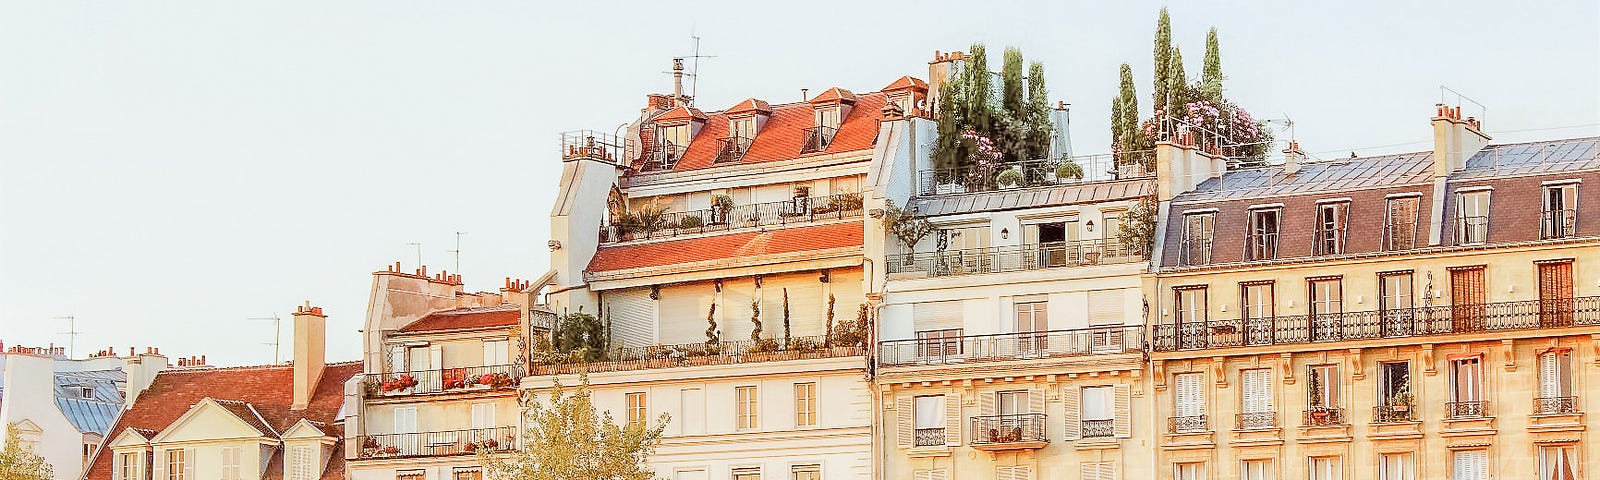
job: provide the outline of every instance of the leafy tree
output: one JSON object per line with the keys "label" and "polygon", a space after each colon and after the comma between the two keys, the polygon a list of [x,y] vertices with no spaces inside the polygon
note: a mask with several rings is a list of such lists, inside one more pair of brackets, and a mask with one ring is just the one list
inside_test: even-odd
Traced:
{"label": "leafy tree", "polygon": [[1208,31],[1202,76],[1203,92],[1213,102],[1221,100],[1223,76],[1221,69],[1217,28],[1213,27]]}
{"label": "leafy tree", "polygon": [[1119,77],[1119,94],[1113,101],[1112,129],[1113,133],[1113,149],[1117,156],[1118,166],[1135,162],[1143,163],[1147,170],[1152,167],[1153,157],[1144,151],[1151,148],[1150,139],[1140,127],[1140,121],[1137,95],[1131,67],[1125,63],[1120,66]]}
{"label": "leafy tree", "polygon": [[1146,197],[1137,202],[1127,211],[1122,214],[1122,220],[1115,236],[1123,247],[1141,255],[1141,257],[1148,259],[1153,248],[1156,234],[1156,220],[1158,205],[1154,197]]}
{"label": "leafy tree", "polygon": [[567,314],[560,318],[554,337],[554,349],[556,353],[566,355],[572,360],[581,361],[597,361],[605,358],[609,347],[608,328],[594,316],[586,313],[579,312]]}
{"label": "leafy tree", "polygon": [[1052,137],[1052,121],[1050,117],[1051,108],[1045,81],[1044,66],[1038,62],[1031,62],[1029,66],[1027,95],[1028,127],[1025,145],[1028,159],[1035,159],[1044,158],[1049,155],[1050,144]]}
{"label": "leafy tree", "polygon": [[965,103],[964,122],[968,127],[992,138],[991,134],[994,130],[993,115],[994,109],[990,102],[992,94],[991,75],[988,66],[985,47],[981,44],[973,44],[963,72],[964,82],[962,99]]}
{"label": "leafy tree", "polygon": [[959,106],[963,94],[961,81],[950,81],[940,85],[937,109],[937,139],[932,153],[936,169],[954,169],[962,167],[969,153],[968,146],[961,138],[963,130],[963,112]]}
{"label": "leafy tree", "polygon": [[1165,107],[1166,111],[1173,115],[1182,114],[1184,106],[1190,99],[1186,89],[1187,81],[1182,62],[1181,49],[1174,47],[1171,56],[1171,64],[1168,70],[1168,78],[1166,83],[1168,101]]}
{"label": "leafy tree", "polygon": [[547,400],[542,401],[534,392],[525,392],[521,401],[524,421],[523,448],[506,456],[490,453],[488,449],[478,450],[478,459],[491,480],[651,480],[656,476],[646,462],[660,444],[665,426],[670,422],[670,415],[663,413],[652,426],[648,421],[617,424],[609,412],[598,412],[593,404],[587,376],[582,376],[579,388],[570,392],[557,380]]}
{"label": "leafy tree", "polygon": [[8,427],[3,448],[0,448],[0,479],[7,480],[51,480],[53,476],[52,466],[42,457],[23,447],[15,422]]}
{"label": "leafy tree", "polygon": [[1164,7],[1160,10],[1154,44],[1154,68],[1153,75],[1154,79],[1153,104],[1155,108],[1161,108],[1168,104],[1169,86],[1169,69],[1172,64],[1171,59],[1172,52],[1170,18],[1167,9]]}
{"label": "leafy tree", "polygon": [[901,208],[889,201],[886,206],[883,220],[887,230],[899,240],[905,246],[905,263],[910,264],[913,260],[913,252],[920,241],[933,231],[933,225],[913,210],[906,210]]}
{"label": "leafy tree", "polygon": [[999,141],[1007,161],[1023,160],[1027,153],[1026,135],[1029,129],[1030,116],[1024,98],[1023,58],[1020,50],[1014,47],[1007,47],[1004,51],[1001,75],[1002,81],[1001,109],[998,116],[998,128],[991,132],[991,137]]}

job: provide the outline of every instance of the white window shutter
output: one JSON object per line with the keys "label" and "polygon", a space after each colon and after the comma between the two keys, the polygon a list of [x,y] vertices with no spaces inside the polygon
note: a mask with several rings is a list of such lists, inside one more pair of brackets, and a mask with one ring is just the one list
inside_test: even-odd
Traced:
{"label": "white window shutter", "polygon": [[1244,396],[1243,400],[1242,411],[1246,413],[1254,413],[1269,412],[1273,410],[1270,379],[1270,370],[1264,369],[1251,369],[1242,371],[1241,387]]}
{"label": "white window shutter", "polygon": [[185,449],[183,466],[184,472],[183,476],[184,480],[193,480],[197,478],[195,475],[195,459],[196,449],[192,448]]}
{"label": "white window shutter", "polygon": [[156,449],[153,460],[153,479],[158,480],[165,480],[166,465],[168,460],[166,450],[160,449]]}
{"label": "white window shutter", "polygon": [[1064,407],[1065,428],[1063,440],[1068,441],[1078,440],[1081,436],[1080,432],[1081,396],[1081,387],[1073,386],[1063,387],[1062,395]]}
{"label": "white window shutter", "polygon": [[1201,389],[1203,377],[1198,373],[1190,373],[1177,375],[1176,388],[1177,416],[1195,416],[1202,415],[1204,400],[1204,394]]}
{"label": "white window shutter", "polygon": [[123,463],[120,454],[112,453],[112,465],[113,479],[118,480],[131,480],[124,477],[122,470]]}
{"label": "white window shutter", "polygon": [[910,448],[913,444],[914,414],[913,397],[902,395],[896,400],[897,434],[897,443],[902,448]]}
{"label": "white window shutter", "polygon": [[1558,363],[1559,354],[1552,352],[1544,354],[1539,357],[1540,396],[1549,398],[1562,396],[1559,387],[1559,370]]}
{"label": "white window shutter", "polygon": [[979,412],[980,416],[991,416],[996,414],[996,393],[994,392],[979,393]]}
{"label": "white window shutter", "polygon": [[1045,413],[1045,394],[1044,389],[1029,389],[1029,409],[1027,413],[1036,414],[1040,414]]}
{"label": "white window shutter", "polygon": [[[1118,438],[1131,438],[1131,390],[1129,385],[1119,384],[1114,387],[1113,403],[1114,417],[1114,436]],[[1104,478],[1110,480],[1109,476]],[[1108,463],[1102,465],[1112,465]]]}
{"label": "white window shutter", "polygon": [[1080,468],[1080,478],[1084,480],[1115,480],[1115,464],[1111,462],[1093,462],[1082,464]]}
{"label": "white window shutter", "polygon": [[954,393],[950,394],[946,394],[944,399],[945,407],[945,437],[947,446],[959,446],[961,443],[962,420],[961,411],[961,398],[959,393]]}
{"label": "white window shutter", "polygon": [[934,470],[921,470],[915,471],[913,476],[914,480],[946,480],[947,478],[946,471],[942,469],[936,469]]}

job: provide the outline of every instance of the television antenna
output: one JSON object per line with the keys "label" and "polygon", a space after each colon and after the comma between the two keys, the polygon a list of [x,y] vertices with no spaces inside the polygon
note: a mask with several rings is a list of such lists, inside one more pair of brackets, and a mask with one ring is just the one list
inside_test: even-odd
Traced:
{"label": "television antenna", "polygon": [[458,276],[460,273],[460,246],[461,236],[468,232],[464,232],[458,231],[454,232],[456,245],[454,250],[447,251],[454,254],[455,263],[452,271],[455,271]]}
{"label": "television antenna", "polygon": [[[690,60],[691,64],[688,72],[682,72],[682,74],[691,80],[691,90],[688,96],[691,104],[697,94],[698,72],[698,63],[701,58],[716,58],[716,55],[702,55],[700,52],[700,37],[696,35],[691,30],[692,50],[692,55],[674,57],[674,61]],[[680,72],[667,71],[669,72],[660,72],[667,74],[675,74]]]}
{"label": "television antenna", "polygon": [[281,336],[281,318],[275,314],[269,317],[254,317],[248,318],[248,320],[259,321],[272,321],[274,328],[274,335],[271,342],[262,342],[263,345],[273,345],[273,359],[272,364],[278,364],[280,356]]}
{"label": "television antenna", "polygon": [[75,325],[75,316],[71,315],[54,317],[55,320],[67,320],[69,327],[67,332],[57,332],[61,335],[66,335],[69,337],[68,354],[69,359],[74,357],[75,353],[75,339],[81,332],[76,330]]}
{"label": "television antenna", "polygon": [[415,247],[417,262],[417,268],[419,269],[419,273],[423,265],[422,262],[422,244],[419,242],[409,242],[404,245]]}

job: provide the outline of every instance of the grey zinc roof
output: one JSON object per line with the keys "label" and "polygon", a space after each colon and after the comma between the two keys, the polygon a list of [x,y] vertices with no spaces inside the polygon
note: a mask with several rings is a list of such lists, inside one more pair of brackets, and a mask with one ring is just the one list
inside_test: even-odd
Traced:
{"label": "grey zinc roof", "polygon": [[[126,374],[121,370],[98,370],[94,371],[77,371],[55,372],[55,400],[58,408],[80,432],[104,435],[108,432],[121,410],[123,400],[119,392],[121,385],[125,384]],[[85,387],[92,388],[91,397],[85,398],[82,393]]]}
{"label": "grey zinc roof", "polygon": [[1489,147],[1469,158],[1466,169],[1458,174],[1457,178],[1476,178],[1552,172],[1600,169],[1600,137],[1578,138],[1502,145]]}
{"label": "grey zinc roof", "polygon": [[1397,185],[1430,183],[1433,172],[1432,151],[1326,161],[1304,162],[1295,174],[1286,174],[1282,165],[1234,170],[1228,172],[1220,178],[1211,178],[1199,184],[1194,191],[1177,196],[1174,202],[1208,201],[1288,195],[1316,191],[1352,190]]}
{"label": "grey zinc roof", "polygon": [[1087,183],[945,195],[918,197],[911,200],[910,205],[924,215],[932,216],[1031,208],[1102,202],[1138,198],[1155,194],[1155,184],[1152,178]]}

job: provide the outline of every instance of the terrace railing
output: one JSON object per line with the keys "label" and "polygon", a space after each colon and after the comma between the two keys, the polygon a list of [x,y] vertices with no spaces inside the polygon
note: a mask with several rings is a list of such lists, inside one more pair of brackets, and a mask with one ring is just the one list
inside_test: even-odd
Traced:
{"label": "terrace railing", "polygon": [[1336,407],[1314,406],[1303,411],[1302,426],[1330,426],[1347,424],[1344,408]]}
{"label": "terrace railing", "polygon": [[1208,419],[1206,415],[1191,415],[1189,416],[1174,416],[1168,418],[1168,433],[1178,434],[1181,433],[1189,433],[1206,431],[1209,427]]}
{"label": "terrace railing", "polygon": [[369,397],[463,392],[502,389],[515,389],[518,381],[526,374],[522,365],[493,365],[405,371],[399,372],[364,374],[363,384]]}
{"label": "terrace railing", "polygon": [[1578,413],[1578,404],[1577,397],[1573,396],[1565,396],[1563,397],[1539,397],[1534,399],[1534,413],[1540,415],[1566,415]]}
{"label": "terrace railing", "polygon": [[1071,267],[1139,262],[1143,260],[1142,251],[1129,247],[1114,239],[1072,241],[1022,245],[894,254],[888,255],[888,273],[926,272],[929,276],[949,276],[1022,271],[1062,267]]}
{"label": "terrace railing", "polygon": [[860,345],[825,344],[823,336],[769,339],[759,342],[748,340],[724,340],[714,343],[701,342],[685,344],[614,348],[599,360],[585,361],[574,359],[553,359],[535,362],[533,372],[538,375],[548,375],[629,371],[663,368],[714,365],[728,365],[790,360],[817,359],[865,355],[866,349]]}
{"label": "terrace railing", "polygon": [[878,362],[880,366],[937,365],[1005,361],[1138,352],[1144,349],[1143,326],[1108,326],[1076,329],[950,337],[931,339],[887,340],[879,342]]}
{"label": "terrace railing", "polygon": [[1265,412],[1248,412],[1236,414],[1236,429],[1243,430],[1262,429],[1273,428],[1277,426],[1277,412],[1267,411]]}
{"label": "terrace railing", "polygon": [[1180,253],[1179,264],[1185,266],[1194,266],[1211,264],[1212,258],[1212,250],[1213,240],[1209,238],[1203,239],[1187,239],[1182,241],[1180,245]]}
{"label": "terrace railing", "polygon": [[1257,260],[1268,260],[1277,258],[1279,233],[1255,233],[1247,234],[1244,249],[1244,259],[1252,261]]}
{"label": "terrace railing", "polygon": [[1409,422],[1415,421],[1414,410],[1411,406],[1391,405],[1378,405],[1373,407],[1373,412],[1372,423],[1379,424],[1383,424]]}
{"label": "terrace railing", "polygon": [[992,415],[971,417],[971,443],[975,448],[1025,444],[1034,444],[1047,442],[1046,425],[1046,413],[1024,413],[1020,414]]}
{"label": "terrace railing", "polygon": [[1464,216],[1456,219],[1457,243],[1459,245],[1482,244],[1487,242],[1488,225],[1489,219],[1487,216]]}
{"label": "terrace railing", "polygon": [[[983,192],[1007,189],[1062,185],[1146,178],[1153,176],[1134,155],[1106,155],[1075,156],[1064,160],[1037,160],[1017,161],[994,165],[974,165],[959,167],[926,169],[918,172],[918,195],[925,196]],[[1015,183],[1001,184],[1001,175],[1008,170],[1016,170]],[[1072,167],[1060,168],[1069,163],[1076,165],[1081,172],[1081,176],[1074,174]],[[1008,181],[1012,175],[1007,173]]]}
{"label": "terrace railing", "polygon": [[654,214],[638,213],[630,214],[625,218],[613,218],[610,223],[601,227],[599,235],[601,243],[654,239],[772,225],[780,225],[861,217],[863,201],[860,193],[843,193],[826,196],[800,197],[782,201],[732,206],[727,208],[710,208],[687,211]]}
{"label": "terrace railing", "polygon": [[1446,402],[1446,417],[1450,419],[1469,419],[1486,417],[1489,413],[1489,401],[1456,401],[1454,402]]}
{"label": "terrace railing", "polygon": [[737,162],[742,159],[752,143],[753,139],[749,138],[734,136],[719,139],[719,144],[718,153],[713,163]]}
{"label": "terrace railing", "polygon": [[1260,318],[1213,320],[1152,325],[1152,350],[1163,351],[1307,343],[1522,330],[1563,327],[1600,325],[1600,296],[1557,300],[1532,300],[1466,305],[1447,305],[1390,310],[1302,315],[1283,315]]}
{"label": "terrace railing", "polygon": [[805,139],[801,149],[801,154],[817,153],[826,150],[834,138],[837,132],[837,128],[828,126],[816,126],[815,127],[804,129]]}
{"label": "terrace railing", "polygon": [[1113,437],[1115,433],[1114,419],[1096,419],[1094,420],[1081,420],[1079,424],[1081,438],[1106,438]]}
{"label": "terrace railing", "polygon": [[941,427],[937,428],[920,428],[914,429],[913,436],[914,446],[943,446],[947,444],[944,428]]}
{"label": "terrace railing", "polygon": [[493,453],[511,452],[517,449],[518,426],[503,426],[501,427],[410,433],[378,434],[361,436],[360,458],[402,458],[471,455],[481,450]]}

